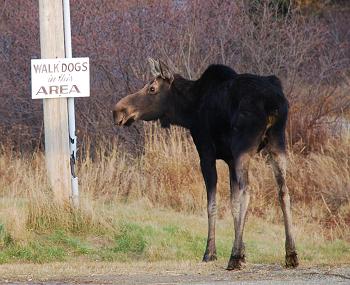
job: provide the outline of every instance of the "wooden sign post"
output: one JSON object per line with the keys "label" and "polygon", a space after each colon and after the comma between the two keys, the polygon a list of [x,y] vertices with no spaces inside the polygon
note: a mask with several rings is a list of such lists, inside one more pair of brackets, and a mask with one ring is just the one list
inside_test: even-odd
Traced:
{"label": "wooden sign post", "polygon": [[75,174],[75,167],[77,147],[77,138],[75,132],[75,116],[74,97],[90,97],[90,73],[89,58],[73,58],[72,54],[69,0],[39,0],[40,29],[41,59],[31,59],[32,88],[32,99],[43,99],[45,136],[45,153],[48,176],[56,201],[62,204],[71,203],[75,207],[79,207],[79,200],[78,179]]}
{"label": "wooden sign post", "polygon": [[[71,189],[70,154],[68,124],[67,98],[58,98],[56,99],[43,99],[45,135],[45,153],[48,176],[55,198],[59,203],[66,204],[70,203]],[[65,58],[63,14],[62,0],[39,0],[40,34],[41,58]]]}

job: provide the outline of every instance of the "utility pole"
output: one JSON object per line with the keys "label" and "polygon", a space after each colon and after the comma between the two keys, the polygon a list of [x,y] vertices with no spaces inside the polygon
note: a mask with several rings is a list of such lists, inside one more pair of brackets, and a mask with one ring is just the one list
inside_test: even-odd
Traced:
{"label": "utility pole", "polygon": [[[77,155],[76,157],[77,151],[77,139],[75,127],[75,112],[74,97],[69,97],[67,102],[68,106],[69,131],[70,156],[71,183],[71,194],[73,206],[76,208],[79,207],[79,197],[78,182],[78,178],[75,173],[75,166]],[[63,0],[64,22],[64,27],[65,49],[65,58],[72,58],[71,28],[70,17],[70,0]]]}
{"label": "utility pole", "polygon": [[[70,203],[71,189],[70,154],[69,142],[68,123],[67,98],[58,98],[54,99],[43,99],[45,135],[45,154],[47,170],[50,184],[57,202],[68,205]],[[65,58],[64,32],[62,0],[39,0],[40,34],[41,58]]]}

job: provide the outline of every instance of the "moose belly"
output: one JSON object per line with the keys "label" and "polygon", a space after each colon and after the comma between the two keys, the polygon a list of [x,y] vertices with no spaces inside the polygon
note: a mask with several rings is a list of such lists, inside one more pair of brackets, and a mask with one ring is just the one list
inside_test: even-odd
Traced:
{"label": "moose belly", "polygon": [[217,159],[221,159],[227,161],[232,159],[231,146],[231,140],[229,136],[225,136],[218,134],[214,138],[213,137],[216,151],[216,157]]}

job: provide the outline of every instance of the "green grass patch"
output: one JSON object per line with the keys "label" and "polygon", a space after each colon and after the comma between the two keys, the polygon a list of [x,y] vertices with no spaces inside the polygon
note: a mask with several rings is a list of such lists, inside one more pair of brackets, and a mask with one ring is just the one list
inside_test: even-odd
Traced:
{"label": "green grass patch", "polygon": [[48,237],[48,241],[53,243],[58,244],[66,248],[71,250],[71,252],[78,255],[81,254],[88,254],[91,250],[91,249],[87,244],[83,242],[79,239],[75,237],[69,236],[65,231],[61,230],[56,230],[52,235]]}
{"label": "green grass patch", "polygon": [[334,261],[348,257],[348,262],[350,259],[350,244],[343,240],[337,240],[333,241],[326,241],[322,244],[314,244],[310,243],[306,244],[301,243],[299,246],[301,252],[303,253],[302,258],[307,262],[312,263],[316,261],[319,264],[328,264],[330,260],[334,260]]}
{"label": "green grass patch", "polygon": [[115,245],[112,249],[113,252],[119,253],[128,253],[132,254],[141,255],[145,250],[147,245],[146,236],[146,231],[139,225],[134,223],[130,223],[124,222],[121,226],[118,233],[115,237]]}
{"label": "green grass patch", "polygon": [[12,244],[13,243],[13,239],[11,235],[6,231],[5,226],[4,224],[0,223],[0,250],[2,247],[6,247]]}
{"label": "green grass patch", "polygon": [[[136,260],[151,261],[183,261],[187,260],[198,261],[202,259],[206,244],[207,226],[206,216],[185,215],[168,210],[153,209],[124,205],[120,205],[118,212],[112,209],[107,213],[109,217],[114,217],[113,226],[100,232],[78,233],[74,229],[54,228],[46,231],[34,232],[29,229],[28,240],[16,241],[6,229],[4,225],[0,223],[0,263],[17,262],[28,262],[41,263],[67,260],[78,257],[94,261],[98,260],[109,261],[131,262]],[[252,217],[247,222],[244,238],[248,262],[270,264],[279,263],[284,265],[284,233],[283,224],[274,225],[258,218]],[[339,264],[350,260],[350,244],[344,240],[330,241],[318,236],[314,238],[314,228],[306,229],[304,224],[301,232],[297,233],[296,242],[301,264]],[[217,225],[216,241],[218,258],[225,261],[229,258],[233,241],[233,226],[230,217],[223,220],[218,220]]]}
{"label": "green grass patch", "polygon": [[28,261],[36,263],[40,263],[58,261],[62,261],[66,260],[67,254],[64,248],[50,244],[50,245],[43,243],[38,242],[40,241],[33,241],[25,245],[13,244],[1,250],[0,255],[0,263],[4,263],[16,261]]}

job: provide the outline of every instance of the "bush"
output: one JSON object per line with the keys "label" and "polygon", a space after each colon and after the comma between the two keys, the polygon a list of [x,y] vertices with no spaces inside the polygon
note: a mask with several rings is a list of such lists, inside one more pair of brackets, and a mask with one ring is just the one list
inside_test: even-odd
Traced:
{"label": "bush", "polygon": [[[132,152],[142,149],[142,123],[127,129],[113,129],[111,111],[116,100],[141,87],[148,78],[148,68],[146,60],[148,56],[161,57],[176,71],[191,79],[196,79],[210,63],[226,63],[241,73],[275,74],[282,79],[285,92],[291,104],[291,117],[288,129],[290,144],[298,150],[305,148],[314,149],[324,142],[324,120],[335,119],[349,110],[349,99],[345,99],[349,88],[349,60],[350,56],[347,14],[338,9],[329,8],[322,15],[302,12],[299,7],[315,1],[301,1],[293,2],[281,0],[257,1],[133,1],[105,1],[102,8],[98,1],[76,0],[71,6],[72,19],[73,49],[75,56],[89,56],[91,60],[91,98],[76,99],[78,135],[83,148],[97,145],[102,136],[111,142],[115,136]],[[0,108],[0,141],[22,151],[42,148],[43,128],[41,101],[31,101],[28,91],[29,73],[28,58],[39,57],[39,35],[37,1],[26,1],[25,7],[18,9],[15,3],[10,1],[4,6],[2,20],[4,32],[1,36],[0,56],[2,85],[0,96],[3,103]],[[341,87],[333,90],[334,86]]]}

